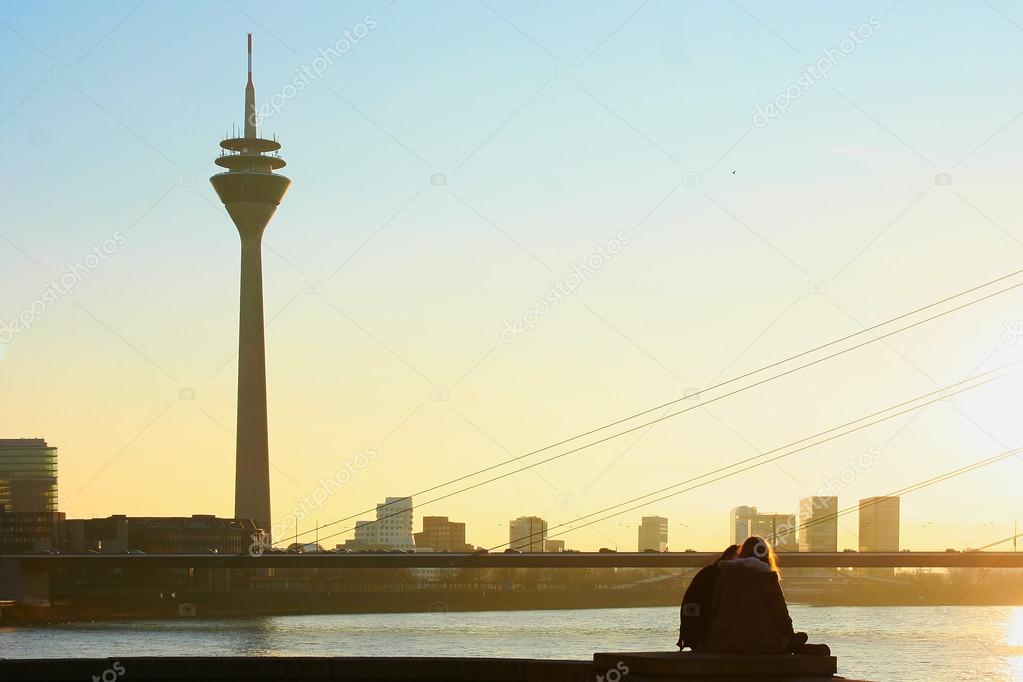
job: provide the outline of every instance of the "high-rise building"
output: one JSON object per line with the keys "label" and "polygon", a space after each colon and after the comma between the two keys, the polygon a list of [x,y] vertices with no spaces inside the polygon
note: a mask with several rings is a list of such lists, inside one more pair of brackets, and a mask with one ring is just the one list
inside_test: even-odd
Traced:
{"label": "high-rise building", "polygon": [[48,446],[44,439],[32,438],[0,439],[0,512],[17,513],[52,513],[58,510],[57,489],[57,448]]}
{"label": "high-rise building", "polygon": [[859,552],[898,552],[900,548],[900,498],[896,496],[881,496],[862,499],[859,504]]}
{"label": "high-rise building", "polygon": [[543,552],[548,528],[548,523],[540,517],[532,516],[523,516],[512,520],[509,524],[509,548],[523,552]]}
{"label": "high-rise building", "polygon": [[387,497],[384,503],[377,504],[375,521],[356,521],[354,541],[345,545],[361,547],[395,549],[414,549],[416,545],[413,533],[413,508],[412,497]]}
{"label": "high-rise building", "polygon": [[416,548],[428,548],[434,551],[471,552],[473,547],[465,542],[466,530],[466,523],[449,521],[448,517],[436,516],[423,516],[423,531],[414,534]]}
{"label": "high-rise building", "polygon": [[754,526],[756,534],[765,538],[779,552],[793,552],[798,551],[798,544],[796,540],[796,531],[797,523],[795,514],[761,513],[756,516]]}
{"label": "high-rise building", "polygon": [[800,499],[799,516],[799,534],[798,538],[799,552],[837,552],[837,524],[838,502],[837,496],[813,496]]}
{"label": "high-rise building", "polygon": [[798,547],[796,540],[796,516],[791,514],[759,513],[756,507],[740,506],[730,510],[730,543],[735,544],[741,544],[748,536],[755,535],[765,538],[778,552],[797,551]]}
{"label": "high-rise building", "polygon": [[643,552],[647,550],[654,550],[660,552],[666,551],[668,540],[668,518],[657,516],[651,516],[649,517],[642,517],[641,523],[638,529],[638,551]]}
{"label": "high-rise building", "polygon": [[753,535],[753,518],[757,513],[756,507],[743,506],[739,506],[730,510],[729,519],[729,525],[730,535],[729,540],[730,544],[740,545],[745,539]]}
{"label": "high-rise building", "polygon": [[239,232],[241,243],[240,309],[239,328],[235,495],[235,518],[251,518],[256,526],[269,532],[271,525],[264,322],[261,255],[261,240],[264,231],[290,184],[289,178],[273,173],[286,165],[277,153],[281,145],[276,141],[258,137],[252,67],[252,33],[248,37],[248,79],[245,90],[243,136],[224,139],[220,144],[223,151],[214,163],[228,171],[211,176],[210,181]]}

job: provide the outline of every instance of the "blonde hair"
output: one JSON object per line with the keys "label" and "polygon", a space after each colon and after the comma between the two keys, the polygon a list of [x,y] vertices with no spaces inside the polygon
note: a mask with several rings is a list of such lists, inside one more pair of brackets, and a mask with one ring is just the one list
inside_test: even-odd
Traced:
{"label": "blonde hair", "polygon": [[763,538],[759,536],[750,536],[740,545],[738,556],[741,558],[756,558],[762,561],[768,565],[772,571],[780,575],[780,571],[778,566],[776,553],[772,546]]}

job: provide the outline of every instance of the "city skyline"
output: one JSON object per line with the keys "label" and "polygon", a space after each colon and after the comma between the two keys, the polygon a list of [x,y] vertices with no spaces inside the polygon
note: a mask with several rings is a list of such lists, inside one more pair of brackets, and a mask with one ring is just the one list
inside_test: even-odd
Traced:
{"label": "city skyline", "polygon": [[[208,12],[246,26],[225,37],[214,21],[176,24],[165,40],[197,46],[175,64],[136,30],[161,23],[180,10],[145,6],[98,44],[117,17],[91,17],[41,40],[41,17],[28,9],[11,9],[12,37],[0,49],[11,69],[11,88],[0,98],[1,134],[25,169],[10,176],[11,199],[0,245],[5,292],[0,372],[9,396],[0,426],[5,437],[40,434],[62,449],[62,510],[73,516],[231,514],[237,269],[237,244],[224,228],[222,208],[202,181],[212,161],[208,146],[237,108],[237,92],[224,86],[240,66],[237,36],[252,27],[266,56],[266,126],[283,136],[302,181],[267,245],[267,326],[272,495],[278,520],[369,446],[380,454],[312,509],[303,529],[372,507],[388,491],[421,489],[759,367],[1013,270],[1010,164],[1019,96],[1006,91],[993,108],[972,112],[928,78],[895,109],[871,95],[873,85],[895,88],[904,74],[879,75],[873,64],[911,48],[952,70],[970,68],[922,42],[907,43],[900,13],[880,17],[880,28],[787,112],[758,127],[753,117],[819,53],[816,35],[836,36],[867,22],[873,11],[847,8],[765,18],[785,26],[798,55],[736,9],[647,7],[605,44],[621,17],[594,10],[574,37],[560,9],[546,26],[532,8],[501,8],[557,57],[550,58],[483,6],[467,20],[519,61],[484,51],[472,67],[415,33],[416,7],[365,5],[326,12],[313,41],[293,41],[299,21],[263,7],[259,22],[281,27],[271,36],[229,7]],[[420,511],[479,522],[479,545],[505,541],[509,498],[556,524],[661,485],[665,472],[702,472],[1018,358],[1016,293],[687,416]],[[1010,378],[885,425],[643,511],[687,522],[696,546],[713,546],[724,533],[722,499],[755,501],[763,509],[791,509],[793,500],[825,492],[852,500],[878,495],[1020,442]],[[1010,462],[903,501],[906,547],[964,546],[1004,537],[1017,507]],[[752,64],[742,99],[718,93],[714,73],[686,73],[687,52],[706,49],[709,41],[686,28],[709,15],[741,37],[735,58]],[[568,546],[633,545],[636,532],[614,520],[569,537]],[[91,160],[90,172],[38,166],[41,153],[60,147]],[[664,44],[631,54],[615,47],[660,23]],[[649,84],[676,78],[673,98],[698,93],[684,122],[665,114],[680,103]],[[792,201],[828,222],[827,236],[783,210]],[[427,59],[414,90],[401,71],[412,64],[409,40]],[[985,60],[979,79],[1007,78],[1007,64]],[[333,62],[299,91],[292,81],[329,57]],[[38,302],[29,330],[13,331],[9,323]],[[839,547],[855,547],[855,525],[839,523]],[[553,280],[561,302],[546,314],[538,313]],[[156,76],[160,93],[118,86]],[[883,187],[868,178],[879,164],[893,169]],[[1010,37],[1015,29],[993,13],[989,28]],[[50,187],[67,187],[66,205],[52,208]],[[935,130],[907,126],[926,109]],[[46,288],[68,272],[73,293]],[[965,519],[948,499],[972,502]],[[581,163],[593,170],[585,179],[569,172]],[[442,35],[464,48],[464,35]]]}
{"label": "city skyline", "polygon": [[[57,485],[57,449],[42,439],[0,439],[0,513],[10,512],[14,523],[3,540],[9,548],[55,551],[82,551],[89,533],[83,530],[83,524],[110,528],[112,524],[163,522],[178,525],[184,517],[132,516],[117,513],[105,518],[69,519],[55,508]],[[858,547],[860,552],[896,552],[900,550],[901,521],[899,496],[877,496],[861,499],[856,507],[840,509],[838,498],[813,496],[799,500],[799,514],[764,513],[751,506],[737,506],[729,512],[729,542],[736,544],[753,535],[766,538],[779,551],[836,552],[839,518],[855,510],[858,515]],[[409,496],[389,496],[376,506],[376,519],[355,521],[353,538],[326,544],[348,551],[386,549],[459,552],[476,550],[476,546],[466,542],[467,522],[451,522],[447,516],[423,515],[420,532],[415,532],[414,500]],[[272,546],[266,534],[276,537],[273,543],[306,551],[322,551],[319,523],[310,542],[309,529],[301,533],[297,517],[290,526],[269,528],[255,523],[248,517],[218,518],[212,515],[192,514],[191,519],[208,519],[239,531],[239,521],[251,528],[248,551],[261,553]],[[566,540],[548,537],[548,521],[536,516],[521,516],[509,521],[509,541],[492,548],[531,552],[560,552],[566,550]],[[668,552],[669,518],[645,515],[637,527],[637,552]],[[116,535],[115,546],[128,550],[126,531]],[[323,539],[337,538],[347,532],[329,529]]]}

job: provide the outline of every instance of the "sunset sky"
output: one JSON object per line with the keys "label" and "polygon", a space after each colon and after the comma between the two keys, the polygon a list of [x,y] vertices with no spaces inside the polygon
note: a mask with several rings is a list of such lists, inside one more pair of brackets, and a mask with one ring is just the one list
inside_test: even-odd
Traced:
{"label": "sunset sky", "polygon": [[[301,522],[301,531],[369,509],[387,496],[408,495],[699,390],[1023,268],[1019,161],[1023,147],[1023,2],[617,2],[365,2],[291,4],[234,2],[0,3],[0,186],[0,438],[43,437],[60,449],[60,509],[70,516],[232,514],[239,252],[238,235],[208,182],[221,137],[242,123],[246,31],[254,32],[256,103],[272,106],[259,131],[280,140],[292,187],[264,237],[264,264],[273,512],[279,520],[367,447],[376,457]],[[810,435],[1023,358],[1023,286],[919,327],[671,419],[414,511],[468,522],[468,542],[489,546],[507,541],[507,520],[535,513],[557,524]],[[837,489],[841,508],[1022,445],[1019,372],[925,409],[564,536],[568,547],[634,549],[641,515],[668,516],[670,549],[715,549],[728,542],[727,512],[741,503],[790,514],[871,447],[881,455]],[[902,545],[914,549],[979,546],[1012,534],[1023,460],[1012,459],[904,497]],[[840,547],[856,547],[856,514],[841,520]],[[579,284],[548,311],[540,301],[570,280]],[[54,294],[50,284],[70,271],[73,291]],[[507,333],[523,316],[535,321],[532,331]]]}

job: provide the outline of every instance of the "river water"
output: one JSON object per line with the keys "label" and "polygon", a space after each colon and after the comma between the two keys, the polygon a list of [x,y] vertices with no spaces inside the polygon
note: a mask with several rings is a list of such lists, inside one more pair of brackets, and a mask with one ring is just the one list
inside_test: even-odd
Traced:
{"label": "river water", "polygon": [[[0,658],[44,657],[191,656],[375,656],[473,656],[590,659],[594,651],[673,650],[677,636],[678,609],[658,607],[652,608],[492,612],[278,616],[215,620],[133,621],[78,623],[38,628],[0,628]],[[815,607],[792,605],[790,611],[797,628],[811,633],[811,641],[826,641],[839,658],[839,675],[875,681],[906,681],[973,680],[986,682],[1023,680],[1023,607]]]}

